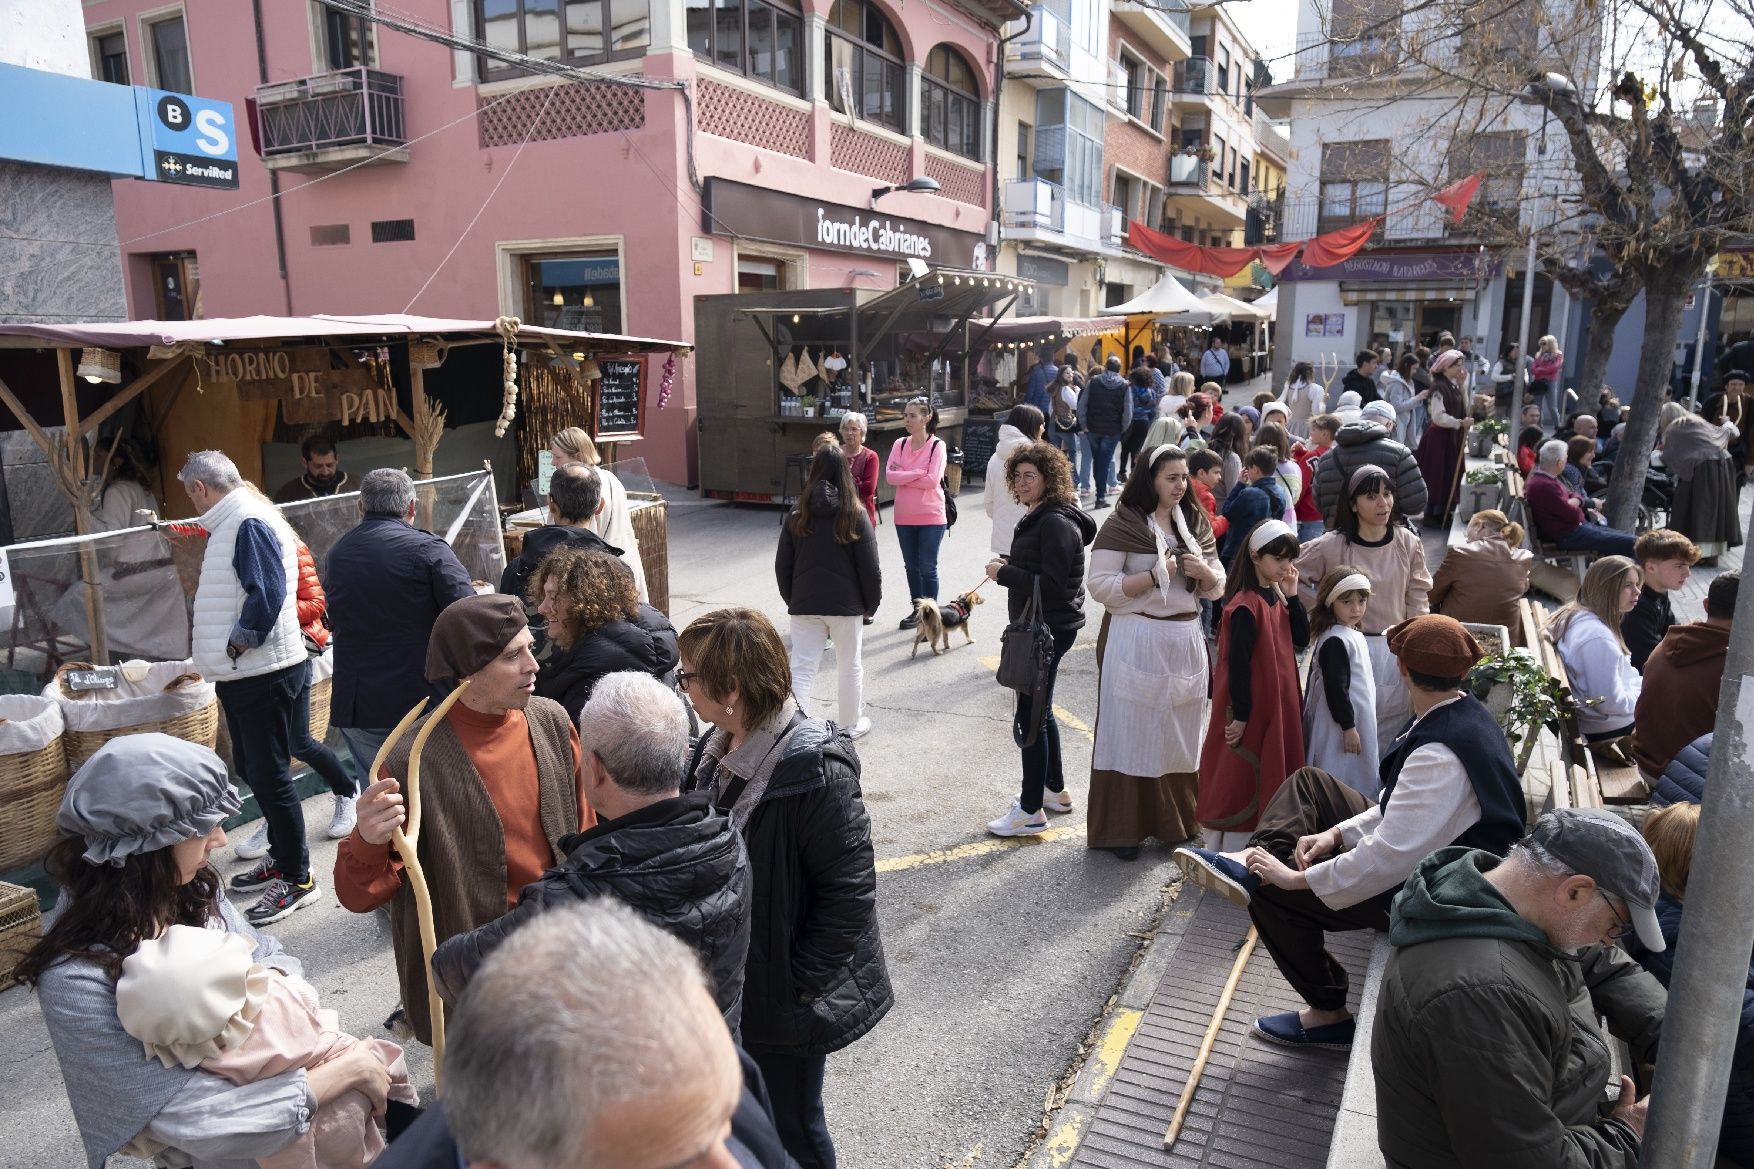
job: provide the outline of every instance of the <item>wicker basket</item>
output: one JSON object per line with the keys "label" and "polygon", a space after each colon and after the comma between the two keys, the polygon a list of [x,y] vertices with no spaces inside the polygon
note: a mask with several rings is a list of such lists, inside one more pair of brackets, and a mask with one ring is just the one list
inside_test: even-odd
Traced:
{"label": "wicker basket", "polygon": [[951,463],[946,465],[945,472],[945,482],[951,496],[956,496],[960,494],[962,484],[963,468],[960,464]]}
{"label": "wicker basket", "polygon": [[[219,721],[219,700],[215,694],[207,703],[195,709],[170,718],[153,720],[113,728],[87,730],[75,729],[71,717],[64,737],[68,768],[74,771],[110,740],[129,734],[159,732],[210,748],[216,745]],[[88,663],[69,662],[56,672],[54,687],[62,696],[63,710],[90,698],[71,691],[65,686],[64,675],[71,670],[94,668]],[[162,687],[167,692],[183,685],[200,684],[203,680],[200,675],[190,672],[181,675]]]}
{"label": "wicker basket", "polygon": [[669,608],[667,500],[655,493],[627,492],[630,500],[650,501],[647,505],[631,510],[631,520],[639,545],[641,564],[645,576],[650,603],[668,615]]}
{"label": "wicker basket", "polygon": [[5,990],[15,982],[14,971],[26,952],[37,942],[41,932],[41,917],[37,897],[34,891],[28,888],[0,882],[0,990]]}
{"label": "wicker basket", "polygon": [[325,678],[312,684],[310,695],[310,704],[309,727],[311,738],[318,743],[325,742],[330,727],[332,682],[332,678]]}
{"label": "wicker basket", "polygon": [[0,805],[6,812],[0,819],[0,872],[32,865],[46,854],[59,837],[55,822],[69,774],[65,753],[63,721],[56,703],[35,695],[7,695],[0,698],[0,715],[10,723],[35,724],[41,735],[54,735],[44,746],[0,756]]}

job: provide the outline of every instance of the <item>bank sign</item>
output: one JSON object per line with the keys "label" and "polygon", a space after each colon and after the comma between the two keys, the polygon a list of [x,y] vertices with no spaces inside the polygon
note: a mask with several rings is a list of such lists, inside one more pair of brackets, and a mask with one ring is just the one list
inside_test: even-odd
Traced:
{"label": "bank sign", "polygon": [[232,103],[141,87],[122,86],[0,63],[0,106],[16,114],[0,121],[0,158],[161,182],[226,189],[239,187],[237,133]]}

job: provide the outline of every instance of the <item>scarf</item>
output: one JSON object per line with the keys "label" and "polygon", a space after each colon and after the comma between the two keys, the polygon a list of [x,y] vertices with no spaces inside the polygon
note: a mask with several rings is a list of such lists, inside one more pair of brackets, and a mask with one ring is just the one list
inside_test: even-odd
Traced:
{"label": "scarf", "polygon": [[1671,472],[1677,481],[1689,481],[1699,465],[1721,455],[1728,448],[1723,431],[1697,418],[1682,418],[1673,423],[1664,434],[1661,447],[1665,467]]}
{"label": "scarf", "polygon": [[[1169,537],[1161,530],[1153,516],[1124,505],[1114,509],[1099,531],[1092,546],[1094,551],[1116,551],[1126,554],[1146,554],[1163,559],[1172,546]],[[1201,541],[1195,538],[1179,503],[1171,511],[1172,526],[1175,530],[1175,549],[1209,557],[1215,550],[1215,545],[1211,540]],[[1159,579],[1159,595],[1167,601],[1167,581]],[[1196,585],[1192,579],[1183,577],[1183,581],[1189,592],[1195,591]]]}
{"label": "scarf", "polygon": [[730,734],[721,730],[714,733],[703,750],[703,763],[710,764],[715,803],[724,790],[730,776],[746,781],[729,812],[733,825],[740,834],[744,832],[751,814],[765,795],[795,715],[800,713],[796,700],[788,698],[783,706],[758,727],[752,729],[736,749],[729,749]]}

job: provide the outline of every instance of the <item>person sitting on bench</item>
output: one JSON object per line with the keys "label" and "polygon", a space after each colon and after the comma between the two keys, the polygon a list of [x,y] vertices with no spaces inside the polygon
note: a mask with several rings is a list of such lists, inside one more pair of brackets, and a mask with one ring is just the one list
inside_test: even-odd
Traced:
{"label": "person sitting on bench", "polygon": [[1188,879],[1248,909],[1260,939],[1308,1009],[1256,1019],[1256,1035],[1281,1046],[1348,1050],[1356,1025],[1346,1006],[1349,975],[1323,948],[1325,930],[1388,929],[1390,904],[1416,866],[1433,850],[1452,845],[1482,848],[1502,857],[1525,830],[1525,802],[1508,742],[1484,704],[1461,690],[1465,676],[1483,655],[1478,643],[1457,620],[1430,613],[1393,626],[1385,635],[1411,697],[1415,718],[1381,762],[1382,793],[1375,804],[1319,768],[1294,771],[1266,807],[1247,848],[1231,854],[1183,846],[1173,855]]}
{"label": "person sitting on bench", "polygon": [[1567,443],[1554,439],[1540,446],[1535,471],[1528,477],[1525,487],[1525,499],[1533,526],[1540,538],[1566,551],[1589,551],[1632,557],[1636,539],[1634,533],[1610,527],[1601,522],[1601,514],[1588,508],[1588,502],[1571,490],[1561,477],[1567,461]]}

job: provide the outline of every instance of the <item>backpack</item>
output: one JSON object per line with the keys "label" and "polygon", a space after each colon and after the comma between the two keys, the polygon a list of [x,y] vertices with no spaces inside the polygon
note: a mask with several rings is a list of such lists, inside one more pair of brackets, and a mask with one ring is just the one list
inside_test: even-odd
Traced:
{"label": "backpack", "polygon": [[[954,527],[958,519],[958,508],[954,497],[949,488],[947,477],[941,477],[940,486],[945,504],[946,526],[947,532]],[[946,446],[946,459],[948,465],[948,447]],[[944,442],[939,438],[938,442]]]}

